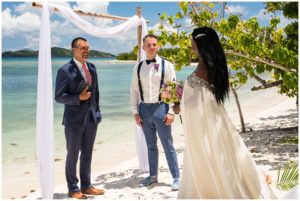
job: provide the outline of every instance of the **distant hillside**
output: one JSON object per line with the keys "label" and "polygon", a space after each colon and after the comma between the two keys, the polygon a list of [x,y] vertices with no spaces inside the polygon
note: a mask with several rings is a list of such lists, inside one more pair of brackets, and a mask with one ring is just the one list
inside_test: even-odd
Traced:
{"label": "distant hillside", "polygon": [[[12,51],[7,51],[2,53],[2,57],[37,57],[38,55],[38,51],[36,51],[29,49],[22,49],[24,50]],[[71,50],[66,49],[57,47],[53,47],[52,49],[51,47],[51,53],[52,57],[56,58],[57,57],[71,57],[72,55],[72,54]],[[112,54],[95,50],[91,50],[90,53],[90,57],[97,58],[115,58],[116,56]]]}
{"label": "distant hillside", "polygon": [[2,55],[3,59],[5,57],[37,57],[38,53],[38,51],[24,50],[20,50],[16,51],[11,51],[3,52]]}

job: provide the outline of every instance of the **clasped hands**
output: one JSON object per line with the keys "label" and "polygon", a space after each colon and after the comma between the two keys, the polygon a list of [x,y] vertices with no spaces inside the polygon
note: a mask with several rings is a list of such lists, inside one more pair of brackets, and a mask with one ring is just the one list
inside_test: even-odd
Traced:
{"label": "clasped hands", "polygon": [[89,88],[89,86],[87,86],[81,93],[79,96],[79,99],[82,100],[88,100],[90,98],[91,94],[91,92],[87,92],[87,91]]}

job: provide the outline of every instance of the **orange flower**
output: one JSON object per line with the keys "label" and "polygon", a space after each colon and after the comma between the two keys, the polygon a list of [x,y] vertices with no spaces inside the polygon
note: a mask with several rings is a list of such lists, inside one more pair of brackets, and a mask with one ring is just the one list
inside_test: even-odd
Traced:
{"label": "orange flower", "polygon": [[272,183],[272,179],[271,175],[267,174],[268,173],[263,172],[263,174],[265,178],[265,180],[267,184],[271,184]]}

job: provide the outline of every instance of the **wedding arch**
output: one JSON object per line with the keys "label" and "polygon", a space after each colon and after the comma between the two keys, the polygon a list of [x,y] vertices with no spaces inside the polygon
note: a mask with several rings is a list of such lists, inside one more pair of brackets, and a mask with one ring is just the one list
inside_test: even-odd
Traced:
{"label": "wedding arch", "polygon": [[[56,11],[67,20],[71,21],[75,26],[91,35],[98,37],[113,37],[124,33],[133,28],[137,28],[138,50],[138,57],[137,62],[145,59],[145,53],[141,48],[143,43],[142,39],[147,33],[148,35],[146,20],[141,15],[141,9],[139,6],[137,9],[136,15],[130,18],[92,13],[88,13],[78,10],[75,11],[68,7],[44,1],[43,3],[32,3],[32,7],[42,8],[40,30],[39,46],[38,67],[37,100],[36,125],[36,135],[37,153],[42,199],[53,199],[54,185],[54,157],[53,112],[52,74],[51,63],[51,48],[50,25],[50,12]],[[136,133],[137,147],[137,152],[141,170],[146,171],[148,170],[148,164],[146,144],[144,136],[140,127],[137,127]],[[126,22],[119,25],[102,29],[93,25],[87,21],[80,17],[80,15],[94,17],[98,17],[116,20],[122,20]]]}

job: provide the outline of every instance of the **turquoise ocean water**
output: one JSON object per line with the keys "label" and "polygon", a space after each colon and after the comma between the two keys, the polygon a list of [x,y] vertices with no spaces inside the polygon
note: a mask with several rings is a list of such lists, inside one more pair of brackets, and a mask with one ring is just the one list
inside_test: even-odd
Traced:
{"label": "turquoise ocean water", "polygon": [[[26,185],[19,191],[24,191],[28,192],[32,189],[38,189],[38,170],[36,158],[36,107],[37,75],[37,58],[4,58],[2,61],[2,185],[5,198],[11,198],[17,184]],[[104,118],[98,128],[94,149],[93,166],[94,167],[99,167],[103,170],[111,167],[136,155],[135,131],[135,125],[130,106],[130,87],[132,71],[134,64],[126,62],[116,62],[115,60],[99,59],[88,59],[96,65],[99,79],[100,93],[100,107]],[[277,89],[273,88],[261,91],[251,92],[250,88],[258,84],[254,80],[250,80],[247,84],[237,90],[246,123],[248,117],[252,117],[258,112],[265,109],[279,102],[272,97],[277,93]],[[64,183],[64,166],[66,150],[65,146],[64,127],[61,125],[63,112],[63,105],[54,102],[54,137],[56,165],[56,184]],[[225,106],[231,119],[238,124],[239,120],[236,104],[233,97],[230,92],[229,99],[225,101]],[[70,58],[60,58],[58,59],[52,59],[53,92],[57,69],[70,60]],[[176,73],[178,80],[185,80],[194,71],[195,67],[185,67],[181,71]],[[175,119],[179,124],[179,118],[177,115]],[[260,104],[262,101],[269,104]],[[100,171],[94,168],[93,171]],[[267,74],[262,77],[268,77]]]}
{"label": "turquoise ocean water", "polygon": [[[36,105],[37,77],[37,58],[4,58],[2,61],[2,152],[2,161],[4,166],[14,164],[14,165],[33,162],[36,158],[36,141],[35,137]],[[132,127],[127,125],[133,123],[133,119],[130,107],[130,95],[129,97],[132,69],[134,64],[130,63],[122,63],[111,60],[97,59],[89,59],[96,65],[99,78],[100,94],[100,105],[103,116],[103,121],[99,127],[98,132],[103,133],[103,137],[113,143],[116,135],[120,135],[120,130],[124,133],[132,133]],[[54,102],[54,124],[55,146],[56,152],[65,152],[65,141],[63,131],[63,127],[61,124],[63,112],[63,105]],[[57,69],[67,62],[71,58],[60,58],[58,59],[52,59],[53,92]],[[194,68],[187,68],[177,73],[177,78],[184,81]]]}
{"label": "turquoise ocean water", "polygon": [[[2,164],[16,163],[33,162],[36,157],[35,131],[36,111],[37,73],[37,58],[4,58],[2,61]],[[132,133],[132,128],[133,119],[130,107],[130,87],[132,71],[134,64],[126,62],[117,62],[113,60],[92,58],[88,60],[93,62],[96,66],[99,79],[100,93],[100,105],[103,116],[103,120],[98,129],[104,141],[110,141],[110,143],[120,140],[120,134],[128,133]],[[63,112],[63,105],[59,104],[54,101],[54,124],[55,146],[56,152],[65,152],[65,142],[63,128],[61,124]],[[258,96],[264,97],[264,92],[251,92],[250,89],[255,84],[255,80],[249,80],[249,82],[238,90],[238,94],[242,105],[249,105],[253,104],[252,99]],[[70,58],[56,58],[52,60],[53,92],[54,88],[57,69],[70,60]],[[185,80],[187,76],[191,74],[195,67],[186,67],[176,73],[177,80]],[[235,102],[230,92],[229,101],[226,101],[225,107],[232,111],[236,110]]]}
{"label": "turquoise ocean water", "polygon": [[[36,105],[37,77],[37,58],[4,58],[2,61],[2,163],[5,169],[5,165],[31,163],[35,161],[36,157],[36,141],[35,137]],[[130,87],[133,63],[123,63],[112,60],[95,58],[88,60],[95,64],[98,72],[100,91],[100,105],[103,116],[103,120],[97,131],[101,134],[101,141],[109,141],[109,143],[120,142],[122,136],[126,140],[128,133],[132,136],[133,130],[133,119],[130,107]],[[63,105],[59,104],[54,101],[54,123],[55,149],[56,153],[64,153],[65,149],[65,143],[63,127],[61,124],[63,112]],[[251,79],[248,84],[238,89],[239,98],[242,104],[251,104],[253,97],[261,96],[265,93],[257,92],[248,93],[255,82]],[[54,89],[56,74],[58,68],[71,59],[69,58],[56,58],[52,59],[53,91]],[[186,67],[176,73],[178,80],[185,80],[188,75],[191,74],[195,67]],[[232,111],[236,108],[234,100],[231,94],[228,102],[224,105]]]}

